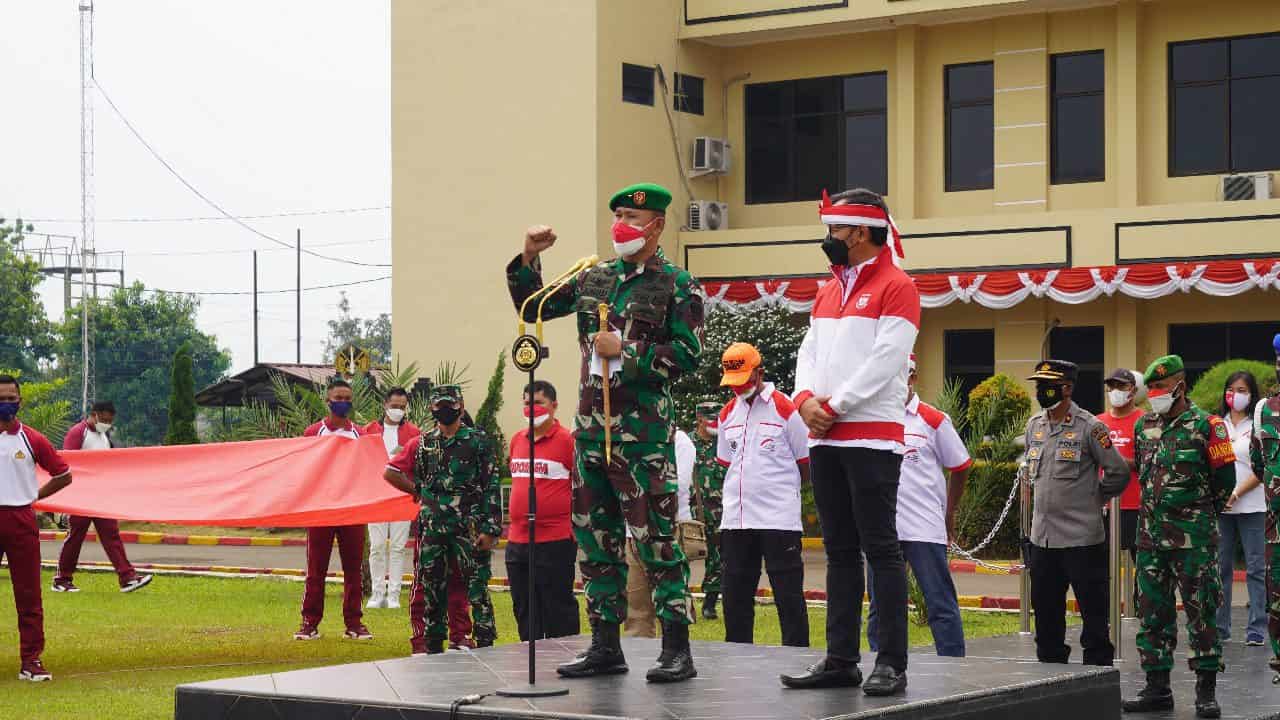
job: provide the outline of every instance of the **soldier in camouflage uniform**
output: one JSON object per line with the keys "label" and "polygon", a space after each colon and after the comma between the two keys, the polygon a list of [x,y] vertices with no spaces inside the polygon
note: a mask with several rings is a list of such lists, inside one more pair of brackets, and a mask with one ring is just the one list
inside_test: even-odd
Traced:
{"label": "soldier in camouflage uniform", "polygon": [[696,407],[697,427],[692,439],[696,450],[696,460],[693,482],[692,515],[705,524],[707,548],[702,586],[705,597],[702,609],[702,617],[709,620],[717,618],[716,606],[721,589],[720,527],[723,508],[723,490],[726,468],[717,462],[717,418],[722,405],[714,402],[703,402]]}
{"label": "soldier in camouflage uniform", "polygon": [[492,444],[482,431],[462,424],[463,397],[459,385],[433,385],[429,397],[436,428],[410,440],[388,466],[384,476],[390,484],[418,499],[422,507],[419,518],[419,554],[414,572],[425,599],[424,619],[410,618],[413,632],[411,646],[414,654],[443,652],[447,631],[447,589],[451,561],[457,564],[467,589],[473,617],[474,638],[478,647],[492,646],[497,636],[492,604],[486,588],[491,574],[489,558],[501,530],[499,486]]}
{"label": "soldier in camouflage uniform", "polygon": [[1142,492],[1137,543],[1137,605],[1142,624],[1136,640],[1147,682],[1137,698],[1123,702],[1125,712],[1147,712],[1172,709],[1174,699],[1169,685],[1177,634],[1175,589],[1180,592],[1184,607],[1190,648],[1189,666],[1196,674],[1196,717],[1217,718],[1222,713],[1216,699],[1216,675],[1224,669],[1215,616],[1223,597],[1218,563],[1218,517],[1235,485],[1235,456],[1224,420],[1190,403],[1183,362],[1179,356],[1169,354],[1151,363],[1144,376],[1152,411],[1141,418],[1135,427],[1135,460]]}
{"label": "soldier in camouflage uniform", "polygon": [[[1250,447],[1250,463],[1254,473],[1263,483],[1267,500],[1266,538],[1267,548],[1266,562],[1268,626],[1273,657],[1270,663],[1272,669],[1280,673],[1280,528],[1277,524],[1280,519],[1280,389],[1270,397],[1260,400],[1256,405],[1253,425],[1254,429]],[[1276,355],[1277,380],[1280,381],[1280,333],[1273,338],[1273,345]]]}
{"label": "soldier in camouflage uniform", "polygon": [[[586,270],[552,295],[544,307],[544,318],[575,314],[582,357],[579,407],[575,422],[576,468],[572,517],[592,629],[592,645],[578,659],[557,669],[566,678],[627,672],[618,630],[626,615],[627,564],[623,555],[627,530],[633,536],[654,588],[654,603],[663,626],[662,654],[646,676],[650,682],[676,682],[696,676],[688,644],[688,625],[693,622],[688,563],[674,536],[677,507],[677,481],[673,442],[674,410],[669,387],[681,374],[696,369],[702,345],[703,305],[701,287],[693,276],[667,261],[658,245],[671,193],[658,185],[640,183],[615,193],[608,204],[614,213],[613,244],[618,257]],[[523,250],[505,269],[515,307],[543,286],[539,254],[553,245],[557,236],[547,225],[528,229]],[[611,427],[612,462],[605,467],[604,422]],[[599,332],[598,304],[608,304],[608,332]],[[604,418],[602,384],[608,381],[612,416]],[[609,361],[608,379],[602,382],[601,357]],[[534,320],[536,301],[530,303],[526,320]]]}

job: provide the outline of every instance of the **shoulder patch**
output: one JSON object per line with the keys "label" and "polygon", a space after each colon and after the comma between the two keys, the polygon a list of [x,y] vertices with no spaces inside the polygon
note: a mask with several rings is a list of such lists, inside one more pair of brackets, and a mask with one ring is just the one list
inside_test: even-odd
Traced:
{"label": "shoulder patch", "polygon": [[918,407],[918,414],[929,426],[935,430],[939,427],[946,418],[946,414],[921,400]]}
{"label": "shoulder patch", "polygon": [[1215,416],[1210,421],[1213,431],[1215,437],[1220,440],[1226,440],[1228,437],[1228,432],[1225,423],[1219,418]]}
{"label": "shoulder patch", "polygon": [[1110,438],[1109,429],[1099,421],[1092,426],[1091,435],[1103,449],[1108,449],[1112,447],[1112,442]]}

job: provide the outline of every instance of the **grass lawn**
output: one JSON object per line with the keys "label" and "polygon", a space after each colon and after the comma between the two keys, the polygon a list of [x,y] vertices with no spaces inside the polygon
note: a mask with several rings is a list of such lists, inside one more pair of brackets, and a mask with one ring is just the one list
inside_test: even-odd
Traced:
{"label": "grass lawn", "polygon": [[[341,640],[340,586],[328,585],[327,612],[319,641],[297,642],[290,638],[298,623],[302,584],[282,579],[233,579],[160,576],[146,589],[130,595],[119,594],[114,574],[93,572],[76,576],[83,593],[74,594],[44,593],[47,648],[43,659],[55,678],[52,683],[32,684],[16,680],[19,665],[14,608],[7,568],[0,571],[0,720],[93,718],[172,719],[174,686],[188,682],[406,656],[409,648],[407,610],[368,610],[364,619],[376,637],[370,642]],[[1016,632],[1018,617],[1012,614],[964,612],[966,637],[979,637]],[[780,632],[772,606],[757,607],[756,640],[762,644],[780,644]],[[517,635],[508,594],[494,593],[501,642],[513,642]],[[811,643],[816,647],[824,647],[825,610],[810,608]],[[700,621],[691,632],[695,639],[723,640],[723,623]],[[929,628],[910,625],[912,646],[932,644]],[[632,666],[647,667],[657,654],[656,642],[653,657],[631,657]],[[52,574],[44,573],[46,589]]]}

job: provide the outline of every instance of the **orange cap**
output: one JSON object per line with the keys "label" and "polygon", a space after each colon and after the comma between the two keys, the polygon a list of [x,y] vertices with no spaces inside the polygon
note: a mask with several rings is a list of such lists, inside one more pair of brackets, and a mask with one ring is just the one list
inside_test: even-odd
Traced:
{"label": "orange cap", "polygon": [[762,362],[761,356],[754,346],[748,343],[739,342],[731,344],[722,355],[722,366],[723,374],[720,386],[735,386],[742,385],[750,379],[752,373]]}

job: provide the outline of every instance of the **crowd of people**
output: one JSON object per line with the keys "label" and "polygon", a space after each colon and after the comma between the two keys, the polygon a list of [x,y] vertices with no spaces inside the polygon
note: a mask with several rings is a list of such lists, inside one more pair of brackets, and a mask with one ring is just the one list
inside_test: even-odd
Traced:
{"label": "crowd of people", "polygon": [[[963,625],[947,559],[971,458],[949,417],[916,394],[919,295],[899,263],[902,243],[882,197],[862,189],[823,197],[820,212],[833,279],[820,288],[795,365],[795,392],[784,395],[765,374],[763,357],[750,343],[733,343],[720,358],[727,403],[699,403],[690,434],[677,428],[670,384],[697,367],[702,348],[703,297],[695,277],[666,260],[659,245],[671,194],[646,182],[612,195],[614,260],[601,262],[557,285],[544,288],[540,256],[557,241],[552,227],[532,226],[506,272],[511,298],[526,320],[574,316],[583,365],[572,431],[560,423],[557,389],[541,380],[522,391],[527,427],[509,441],[511,491],[505,560],[520,639],[576,635],[581,630],[574,578],[582,573],[591,646],[556,671],[567,679],[628,672],[620,634],[662,638],[661,654],[645,676],[652,682],[677,682],[697,676],[687,630],[696,618],[686,551],[696,545],[705,565],[701,616],[713,620],[722,604],[726,642],[751,643],[761,571],[769,578],[784,645],[808,646],[810,633],[804,590],[801,487],[811,483],[826,551],[826,653],[819,663],[779,679],[790,688],[862,687],[867,695],[902,694],[907,685],[907,565],[919,581],[938,656],[965,655]],[[1140,373],[1118,368],[1106,378],[1108,412],[1096,418],[1075,402],[1077,366],[1064,360],[1044,359],[1030,377],[1040,409],[1027,423],[1019,477],[1033,488],[1034,511],[1023,554],[1031,580],[1038,660],[1067,663],[1066,595],[1074,592],[1083,621],[1080,643],[1085,664],[1111,665],[1108,542],[1117,541],[1136,561],[1140,659],[1147,685],[1123,709],[1141,713],[1173,707],[1170,677],[1176,640],[1176,591],[1184,602],[1198,717],[1219,717],[1215,677],[1223,670],[1221,642],[1230,637],[1230,591],[1237,541],[1245,551],[1250,601],[1245,644],[1262,646],[1271,628],[1272,668],[1280,665],[1280,396],[1260,397],[1257,379],[1245,371],[1229,376],[1216,415],[1191,403],[1182,358],[1167,354]],[[382,436],[389,460],[383,478],[422,506],[417,521],[311,528],[307,537],[307,573],[297,640],[320,638],[326,576],[335,540],[342,565],[344,638],[367,640],[364,609],[399,608],[405,545],[413,538],[414,579],[408,604],[413,654],[492,645],[498,635],[487,584],[504,519],[493,441],[469,422],[460,386],[434,385],[428,399],[435,427],[424,433],[405,419],[409,396],[401,387],[385,391],[383,418],[362,428],[351,422],[352,388],[337,378],[327,388],[328,416],[305,431],[308,436]],[[16,378],[0,378],[0,551],[8,557],[19,618],[23,680],[43,680],[38,536],[31,504],[71,483],[70,469],[45,438],[16,419],[22,395]],[[126,593],[150,582],[130,567],[113,520],[73,517],[52,590],[75,593],[72,574],[85,532],[94,523]],[[67,448],[108,448],[114,408],[103,402],[67,436]],[[871,596],[866,635],[876,660],[865,681],[860,670],[863,593]],[[1103,508],[1111,497],[1120,497],[1119,538],[1108,538]],[[367,538],[373,591],[365,608],[360,579]],[[531,484],[537,501],[536,525],[530,529],[527,500]],[[37,488],[36,464],[52,477]]]}

